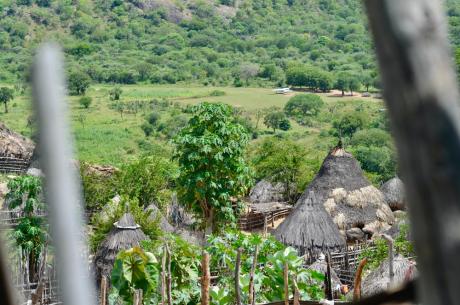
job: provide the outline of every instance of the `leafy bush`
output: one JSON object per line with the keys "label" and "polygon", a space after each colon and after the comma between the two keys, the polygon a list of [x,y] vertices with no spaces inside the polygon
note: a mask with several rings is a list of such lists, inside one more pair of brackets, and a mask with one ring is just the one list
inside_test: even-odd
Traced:
{"label": "leafy bush", "polygon": [[92,102],[92,98],[88,96],[84,96],[79,99],[79,103],[83,108],[88,109]]}
{"label": "leafy bush", "polygon": [[333,126],[335,135],[342,137],[346,137],[351,138],[355,132],[363,128],[366,124],[366,120],[363,114],[356,112],[352,112],[350,113],[346,113],[338,119],[333,122]]}
{"label": "leafy bush", "polygon": [[71,72],[68,78],[68,88],[71,95],[84,95],[89,87],[91,83],[91,80],[87,74],[79,71],[73,71],[75,72]]}
{"label": "leafy bush", "polygon": [[208,95],[213,96],[225,96],[226,94],[226,92],[221,90],[214,90]]}
{"label": "leafy bush", "polygon": [[152,125],[147,122],[145,122],[140,126],[144,133],[146,137],[148,137],[153,133],[154,129]]}

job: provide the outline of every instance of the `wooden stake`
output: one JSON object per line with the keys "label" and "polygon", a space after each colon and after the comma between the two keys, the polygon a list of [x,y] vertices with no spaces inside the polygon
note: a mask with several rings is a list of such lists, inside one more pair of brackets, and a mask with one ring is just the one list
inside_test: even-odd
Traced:
{"label": "wooden stake", "polygon": [[236,301],[236,305],[241,305],[241,296],[240,277],[240,270],[241,260],[241,256],[243,249],[241,248],[240,247],[237,251],[237,255],[235,269],[235,287]]}
{"label": "wooden stake", "polygon": [[294,291],[293,305],[300,305],[300,293],[298,289],[297,281],[295,276],[293,276],[292,281],[293,281]]}
{"label": "wooden stake", "polygon": [[171,255],[168,244],[166,242],[165,246],[167,255],[167,277],[166,281],[167,297],[167,301],[168,305],[172,305],[172,284],[171,265]]}
{"label": "wooden stake", "polygon": [[101,278],[100,295],[100,305],[106,305],[107,301],[107,277],[104,275],[103,274]]}
{"label": "wooden stake", "polygon": [[143,291],[140,289],[134,291],[133,300],[133,305],[142,305],[143,299]]}
{"label": "wooden stake", "polygon": [[161,282],[161,304],[164,305],[166,304],[166,296],[165,298],[166,290],[166,257],[167,255],[166,248],[164,248],[163,253],[162,261]]}
{"label": "wooden stake", "polygon": [[208,253],[205,251],[203,252],[202,265],[202,270],[201,291],[201,305],[209,305],[210,303],[209,291],[210,283],[210,277],[209,262],[210,258]]}
{"label": "wooden stake", "polygon": [[249,285],[249,305],[254,305],[255,303],[255,297],[254,280],[255,270],[257,265],[257,261],[259,248],[258,244],[257,246],[256,244],[255,251],[253,258],[253,262],[251,267]]}
{"label": "wooden stake", "polygon": [[289,267],[287,262],[285,262],[284,267],[283,273],[284,283],[284,289],[285,299],[284,303],[285,305],[289,305],[289,286],[288,275]]}
{"label": "wooden stake", "polygon": [[394,282],[394,269],[393,265],[394,259],[394,241],[392,237],[386,234],[382,234],[382,237],[387,241],[388,245],[388,249],[389,255],[388,260],[389,258],[389,278],[388,289],[391,289]]}
{"label": "wooden stake", "polygon": [[333,300],[333,296],[332,283],[331,274],[330,255],[328,252],[326,255],[326,262],[327,266],[326,275],[326,296],[328,300]]}

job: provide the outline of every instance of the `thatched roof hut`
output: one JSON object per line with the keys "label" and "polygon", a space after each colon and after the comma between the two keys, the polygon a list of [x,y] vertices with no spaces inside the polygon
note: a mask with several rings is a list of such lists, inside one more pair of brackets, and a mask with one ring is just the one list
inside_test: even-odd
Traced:
{"label": "thatched roof hut", "polygon": [[110,278],[112,270],[117,254],[122,250],[130,249],[135,246],[140,246],[140,241],[149,239],[148,238],[136,223],[131,213],[125,213],[118,222],[115,222],[113,228],[100,246],[95,257],[95,267],[97,283],[100,283],[101,276],[104,275]]}
{"label": "thatched roof hut", "polygon": [[2,123],[0,123],[0,157],[7,157],[20,159],[30,161],[31,158],[34,151],[35,144],[29,139],[11,130]]}
{"label": "thatched roof hut", "polygon": [[284,184],[279,182],[277,183],[273,183],[267,180],[260,180],[251,190],[249,196],[249,203],[261,203],[284,202],[288,201],[287,195],[286,188]]}
{"label": "thatched roof hut", "polygon": [[336,250],[345,246],[345,241],[330,216],[316,198],[314,191],[309,191],[308,196],[302,196],[297,203],[295,208],[285,220],[278,226],[274,232],[275,237],[280,241],[285,244],[299,249],[301,253],[312,252],[316,252]]}
{"label": "thatched roof hut", "polygon": [[296,204],[296,206],[302,205],[306,201],[309,194],[313,191],[316,196],[317,204],[322,205],[332,218],[344,237],[346,231],[352,228],[359,228],[369,235],[386,230],[394,223],[394,217],[388,205],[385,203],[383,194],[366,179],[357,160],[350,154],[340,147],[336,147],[329,154],[324,161],[318,173]]}
{"label": "thatched roof hut", "polygon": [[405,210],[406,208],[405,191],[404,184],[400,178],[396,177],[391,179],[382,185],[381,189],[380,189],[384,196],[385,201],[393,211],[398,210]]}
{"label": "thatched roof hut", "polygon": [[170,233],[174,233],[175,229],[168,221],[161,212],[155,204],[150,204],[146,209],[146,211],[152,211],[149,218],[150,220],[159,222],[160,229],[164,232]]}
{"label": "thatched roof hut", "polygon": [[[363,279],[361,293],[362,291],[362,297],[367,297],[386,290],[388,289],[389,277],[389,261],[387,258],[382,264]],[[405,282],[412,279],[416,276],[417,270],[414,264],[407,259],[400,255],[397,255],[393,261],[394,278],[393,287],[402,285]]]}

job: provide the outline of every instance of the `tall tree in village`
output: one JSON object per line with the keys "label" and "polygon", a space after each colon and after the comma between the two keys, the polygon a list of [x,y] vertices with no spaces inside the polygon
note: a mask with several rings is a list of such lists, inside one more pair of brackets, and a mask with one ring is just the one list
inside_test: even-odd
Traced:
{"label": "tall tree in village", "polygon": [[215,232],[219,229],[217,225],[221,226],[236,221],[238,210],[233,207],[232,202],[240,203],[238,198],[246,192],[252,181],[251,171],[243,159],[244,150],[249,140],[249,136],[243,126],[235,122],[235,118],[231,107],[224,104],[201,103],[193,107],[193,115],[188,124],[175,138],[176,149],[175,156],[178,160],[180,167],[180,176],[178,180],[180,189],[179,194],[183,202],[200,217],[207,233]]}
{"label": "tall tree in village", "polygon": [[0,103],[3,103],[4,105],[5,113],[8,113],[8,104],[14,97],[14,93],[13,89],[5,87],[1,87],[3,88],[0,88]]}

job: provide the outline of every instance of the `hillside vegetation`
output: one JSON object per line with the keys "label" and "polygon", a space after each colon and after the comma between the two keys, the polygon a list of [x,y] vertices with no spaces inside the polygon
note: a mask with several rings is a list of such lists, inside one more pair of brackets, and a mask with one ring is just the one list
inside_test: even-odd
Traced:
{"label": "hillside vegetation", "polygon": [[[377,72],[367,25],[360,0],[189,0],[185,1],[171,0],[3,0],[0,4],[0,82],[14,82],[26,78],[34,49],[45,40],[54,40],[62,44],[66,55],[68,70],[86,73],[96,83],[112,82],[130,84],[141,82],[156,83],[192,82],[201,84],[251,86],[269,84],[284,85],[289,67],[301,65],[311,65],[323,72],[330,88],[343,72],[356,77],[366,86],[377,85]],[[458,1],[448,1],[453,42],[458,44],[460,12]]]}

